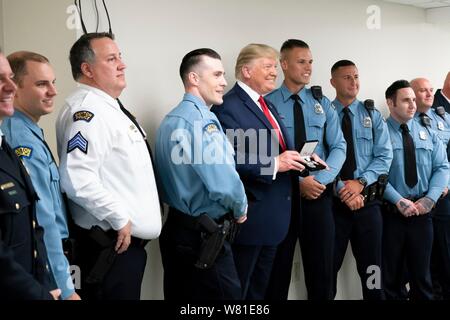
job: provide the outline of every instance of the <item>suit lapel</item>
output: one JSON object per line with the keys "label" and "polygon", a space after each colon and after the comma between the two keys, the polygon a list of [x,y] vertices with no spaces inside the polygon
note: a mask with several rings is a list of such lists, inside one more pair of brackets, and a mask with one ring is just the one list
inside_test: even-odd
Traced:
{"label": "suit lapel", "polygon": [[262,111],[250,97],[236,82],[234,89],[240,98],[247,107],[247,108],[251,110],[255,115],[269,130],[273,128],[267,118]]}

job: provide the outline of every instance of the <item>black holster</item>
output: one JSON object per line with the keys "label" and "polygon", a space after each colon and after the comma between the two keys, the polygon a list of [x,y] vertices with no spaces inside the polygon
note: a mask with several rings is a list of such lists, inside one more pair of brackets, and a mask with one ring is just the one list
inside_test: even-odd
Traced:
{"label": "black holster", "polygon": [[77,246],[77,241],[73,238],[64,238],[66,239],[62,239],[62,242],[63,252],[69,263],[69,265],[73,265],[77,263],[78,256],[78,252],[79,250]]}
{"label": "black holster", "polygon": [[226,217],[221,224],[217,224],[214,220],[204,213],[198,218],[198,224],[202,232],[202,241],[198,255],[198,259],[194,266],[200,269],[207,269],[211,268],[222,250],[225,240],[233,242],[238,231],[238,227],[233,218]]}
{"label": "black holster", "polygon": [[378,180],[374,183],[364,188],[364,189],[361,194],[364,196],[364,203],[367,204],[371,202],[376,200],[380,201],[384,201],[383,200],[384,193],[388,182],[388,175],[383,174],[379,176]]}
{"label": "black holster", "polygon": [[89,232],[89,237],[93,240],[102,248],[96,261],[93,267],[90,271],[86,279],[86,283],[91,284],[98,284],[102,283],[104,278],[109,271],[115,260],[117,253],[115,250],[115,245],[116,239],[112,238],[102,229],[98,226],[93,226]]}

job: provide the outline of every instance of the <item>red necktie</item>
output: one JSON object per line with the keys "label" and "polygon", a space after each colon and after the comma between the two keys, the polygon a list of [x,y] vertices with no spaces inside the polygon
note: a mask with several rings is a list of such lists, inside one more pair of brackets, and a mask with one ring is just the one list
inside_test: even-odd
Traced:
{"label": "red necktie", "polygon": [[263,112],[275,131],[277,132],[278,140],[280,144],[283,153],[287,148],[285,142],[281,133],[281,131],[275,120],[272,116],[262,96],[260,96],[258,100],[262,108]]}

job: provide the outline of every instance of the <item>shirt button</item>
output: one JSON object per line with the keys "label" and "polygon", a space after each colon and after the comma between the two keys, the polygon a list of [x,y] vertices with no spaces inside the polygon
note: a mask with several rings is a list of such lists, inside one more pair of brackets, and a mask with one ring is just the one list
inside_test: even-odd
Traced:
{"label": "shirt button", "polygon": [[36,229],[36,223],[33,219],[32,223],[33,229]]}
{"label": "shirt button", "polygon": [[287,198],[288,201],[291,201],[291,197],[289,195]]}
{"label": "shirt button", "polygon": [[18,203],[15,204],[16,210],[19,210],[20,208],[20,204]]}
{"label": "shirt button", "polygon": [[34,251],[34,258],[36,259],[38,255],[37,251],[35,249]]}

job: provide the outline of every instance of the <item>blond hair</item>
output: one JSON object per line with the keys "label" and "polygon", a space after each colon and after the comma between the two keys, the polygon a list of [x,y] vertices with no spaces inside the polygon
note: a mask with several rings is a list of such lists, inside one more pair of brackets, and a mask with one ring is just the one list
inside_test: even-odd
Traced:
{"label": "blond hair", "polygon": [[264,44],[249,44],[243,48],[240,52],[236,62],[235,71],[235,77],[242,81],[242,72],[241,74],[242,67],[250,63],[254,60],[261,58],[272,58],[278,61],[279,52],[274,48]]}

